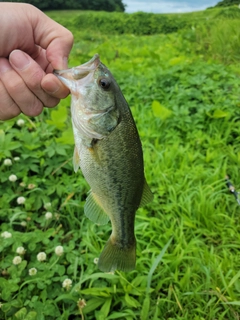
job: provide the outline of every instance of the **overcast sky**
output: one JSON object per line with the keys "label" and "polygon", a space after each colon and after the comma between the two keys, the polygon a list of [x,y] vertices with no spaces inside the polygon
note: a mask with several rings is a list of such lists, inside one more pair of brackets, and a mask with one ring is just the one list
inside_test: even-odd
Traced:
{"label": "overcast sky", "polygon": [[127,5],[126,10],[129,13],[139,11],[151,12],[156,13],[171,13],[175,12],[175,13],[196,11],[203,10],[209,7],[216,5],[220,0],[217,1],[213,0],[158,0],[122,0],[123,3]]}

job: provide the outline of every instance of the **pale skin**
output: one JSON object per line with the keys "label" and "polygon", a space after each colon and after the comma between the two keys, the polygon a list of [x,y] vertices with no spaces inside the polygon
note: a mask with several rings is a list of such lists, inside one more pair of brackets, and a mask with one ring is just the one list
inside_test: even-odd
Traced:
{"label": "pale skin", "polygon": [[44,107],[53,107],[57,105],[60,99],[65,98],[69,93],[69,91],[52,72],[55,69],[62,70],[67,68],[68,57],[73,44],[73,37],[71,32],[48,17],[38,9],[28,4],[18,3],[0,3],[0,110],[0,120],[8,120],[22,113],[28,116],[36,116],[40,114]]}

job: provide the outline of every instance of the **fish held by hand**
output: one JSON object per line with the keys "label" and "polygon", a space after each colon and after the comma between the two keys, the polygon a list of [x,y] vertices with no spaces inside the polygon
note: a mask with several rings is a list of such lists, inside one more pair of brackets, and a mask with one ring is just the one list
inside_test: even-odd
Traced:
{"label": "fish held by hand", "polygon": [[112,226],[112,233],[99,258],[98,266],[101,271],[112,272],[116,270],[129,271],[135,269],[136,255],[136,242],[134,232],[134,222],[137,209],[152,200],[153,196],[145,180],[142,147],[137,129],[129,107],[119,87],[111,73],[101,61],[97,53],[91,60],[80,66],[65,70],[55,71],[55,75],[71,90],[71,112],[75,146],[73,162],[75,172],[80,167],[85,178],[91,188],[84,207],[84,212],[89,219],[98,224],[106,224],[110,218]]}

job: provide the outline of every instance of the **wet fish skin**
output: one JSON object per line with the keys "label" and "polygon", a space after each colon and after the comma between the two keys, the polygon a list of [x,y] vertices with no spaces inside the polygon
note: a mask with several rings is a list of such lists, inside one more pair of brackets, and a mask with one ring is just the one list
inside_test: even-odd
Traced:
{"label": "wet fish skin", "polygon": [[89,62],[76,68],[60,71],[56,74],[69,88],[72,94],[71,111],[75,141],[74,164],[75,171],[80,166],[81,170],[91,189],[85,204],[84,210],[87,217],[96,223],[105,224],[110,218],[112,226],[112,233],[99,258],[98,266],[101,271],[110,272],[115,270],[130,271],[135,268],[136,256],[136,241],[134,233],[134,224],[136,211],[138,207],[152,200],[152,194],[145,180],[142,148],[141,143],[135,123],[128,105],[120,89],[109,70],[100,62],[97,54]]}

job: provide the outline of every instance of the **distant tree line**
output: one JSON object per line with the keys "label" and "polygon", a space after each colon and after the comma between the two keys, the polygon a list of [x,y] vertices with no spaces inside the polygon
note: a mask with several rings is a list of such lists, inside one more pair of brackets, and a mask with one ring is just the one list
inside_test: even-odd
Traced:
{"label": "distant tree line", "polygon": [[[88,10],[103,11],[114,12],[112,11],[124,12],[125,10],[125,4],[123,4],[122,0],[65,0],[23,0],[25,1],[14,0],[15,3],[16,2],[20,2],[29,3],[35,6],[41,10],[56,10],[71,9]],[[13,1],[5,0],[3,1],[8,2],[13,2]]]}
{"label": "distant tree line", "polygon": [[240,1],[238,0],[223,0],[219,2],[213,7],[226,7],[235,5],[239,5]]}

